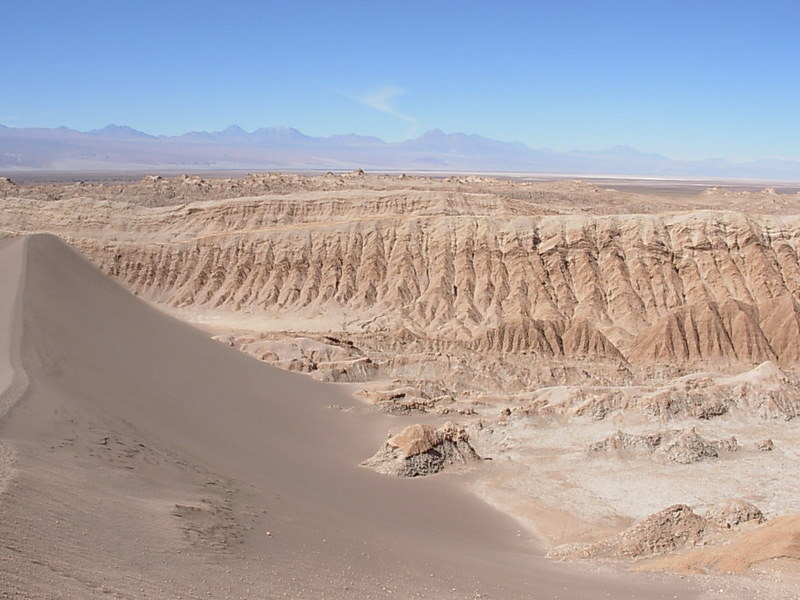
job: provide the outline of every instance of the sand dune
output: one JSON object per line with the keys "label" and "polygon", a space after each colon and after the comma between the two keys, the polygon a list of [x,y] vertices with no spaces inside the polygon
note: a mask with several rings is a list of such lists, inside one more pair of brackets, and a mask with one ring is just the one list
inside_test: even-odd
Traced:
{"label": "sand dune", "polygon": [[[357,466],[384,438],[388,418],[359,410],[334,410],[328,406],[353,407],[355,403],[343,391],[259,363],[162,314],[117,286],[54,236],[34,236],[3,241],[0,247],[0,370],[6,398],[16,400],[0,424],[2,446],[14,448],[13,466],[0,470],[6,489],[0,497],[0,596],[14,598],[93,597],[338,598],[428,597],[433,598],[608,598],[690,598],[693,594],[671,582],[654,585],[651,576],[605,576],[550,564],[535,554],[533,543],[509,520],[461,491],[452,477],[399,480]],[[22,369],[30,384],[22,389]]]}

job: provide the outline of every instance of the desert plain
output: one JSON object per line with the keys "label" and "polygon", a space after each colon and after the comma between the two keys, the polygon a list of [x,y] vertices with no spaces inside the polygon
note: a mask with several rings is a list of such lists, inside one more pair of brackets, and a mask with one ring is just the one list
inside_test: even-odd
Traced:
{"label": "desert plain", "polygon": [[725,182],[527,179],[478,176],[377,175],[357,173],[146,176],[76,181],[0,181],[0,598],[582,598],[797,598],[800,594],[800,431],[800,192],[797,187]]}

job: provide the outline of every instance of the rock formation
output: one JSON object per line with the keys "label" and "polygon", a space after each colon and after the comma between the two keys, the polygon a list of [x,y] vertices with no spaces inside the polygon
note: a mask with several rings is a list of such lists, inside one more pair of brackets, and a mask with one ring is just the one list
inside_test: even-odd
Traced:
{"label": "rock formation", "polygon": [[623,413],[633,413],[651,420],[663,421],[680,418],[693,418],[705,421],[729,414],[753,416],[766,420],[790,420],[800,415],[800,383],[797,376],[781,369],[775,363],[767,362],[733,376],[709,373],[701,373],[675,378],[661,385],[583,385],[541,388],[524,396],[522,412],[529,415],[592,419],[601,420]]}
{"label": "rock formation", "polygon": [[571,558],[638,558],[660,554],[695,545],[701,541],[710,523],[686,505],[678,504],[664,509],[644,519],[631,527],[608,539],[572,553]]}
{"label": "rock formation", "polygon": [[628,528],[609,538],[596,543],[581,547],[569,546],[555,549],[550,553],[552,557],[584,558],[638,559],[670,553],[715,541],[724,541],[723,531],[748,523],[761,524],[765,519],[760,510],[749,502],[739,499],[733,499],[710,508],[703,517],[684,504],[676,504],[651,515]]}
{"label": "rock formation", "polygon": [[[73,187],[71,197],[61,188],[57,200],[25,199],[10,194],[3,200],[0,227],[10,231],[47,230],[64,236],[106,271],[140,294],[165,305],[249,312],[287,311],[294,315],[326,315],[341,322],[342,309],[350,312],[351,330],[393,332],[407,327],[444,349],[470,348],[481,352],[527,354],[554,360],[589,358],[645,365],[754,364],[768,360],[793,365],[800,357],[800,221],[795,217],[708,211],[653,215],[575,214],[574,202],[560,192],[490,184],[417,183],[368,177],[345,179],[331,191],[330,179],[265,177],[223,182],[190,177],[177,180],[148,180],[114,200],[107,189]],[[179,197],[208,200],[154,207],[141,205],[158,189],[195,190]],[[606,206],[627,210],[604,191]]]}
{"label": "rock formation", "polygon": [[361,464],[381,473],[402,477],[413,477],[429,475],[440,472],[449,465],[470,463],[481,459],[469,443],[469,437],[465,429],[451,422],[447,422],[441,427],[437,429],[430,425],[420,424],[411,425],[389,438],[381,449],[372,457]]}
{"label": "rock formation", "polygon": [[731,499],[725,502],[712,506],[704,515],[706,519],[723,528],[730,528],[738,526],[745,523],[753,522],[758,524],[762,523],[766,520],[761,510],[751,503],[742,499]]}
{"label": "rock formation", "polygon": [[681,464],[688,464],[718,457],[721,451],[731,452],[738,448],[738,444],[735,438],[711,441],[704,438],[693,429],[671,430],[640,435],[630,434],[619,431],[599,442],[594,443],[588,448],[591,454],[610,451],[640,453],[647,454]]}

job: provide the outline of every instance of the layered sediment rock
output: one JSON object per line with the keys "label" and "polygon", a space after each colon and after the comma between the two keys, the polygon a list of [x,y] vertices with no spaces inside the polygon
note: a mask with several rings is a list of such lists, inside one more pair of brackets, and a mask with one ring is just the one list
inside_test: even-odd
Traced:
{"label": "layered sediment rock", "polygon": [[[302,315],[324,318],[357,332],[398,332],[404,329],[444,349],[462,346],[479,352],[526,354],[545,359],[590,358],[644,365],[753,364],[768,361],[794,365],[800,358],[800,217],[705,211],[659,214],[575,215],[575,200],[562,192],[487,185],[472,191],[460,184],[432,183],[422,190],[406,180],[365,179],[363,188],[343,179],[342,189],[330,190],[315,180],[252,179],[213,184],[188,178],[183,181],[147,181],[143,187],[177,190],[192,200],[207,186],[209,200],[151,207],[87,195],[50,201],[9,196],[1,201],[0,228],[9,231],[47,230],[65,237],[108,273],[139,294],[169,306]],[[220,194],[241,196],[246,189],[259,196],[218,199]],[[615,205],[604,190],[605,209]],[[560,208],[573,214],[552,214]]]}

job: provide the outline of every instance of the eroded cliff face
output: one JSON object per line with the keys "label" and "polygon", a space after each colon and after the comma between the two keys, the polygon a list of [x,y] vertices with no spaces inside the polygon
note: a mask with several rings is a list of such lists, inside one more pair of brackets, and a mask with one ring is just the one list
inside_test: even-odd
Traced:
{"label": "eroded cliff face", "polygon": [[[217,199],[150,208],[126,202],[86,197],[53,201],[9,198],[3,201],[4,228],[17,231],[49,230],[67,238],[104,270],[137,293],[165,305],[250,313],[282,313],[341,322],[353,333],[394,333],[423,341],[422,346],[557,359],[594,359],[634,365],[721,363],[755,364],[768,360],[790,365],[800,360],[800,217],[713,211],[649,214],[595,214],[551,214],[564,194],[554,195],[548,208],[546,191],[517,198],[504,187],[473,192],[438,182],[433,189],[304,189],[256,197]],[[614,197],[603,189],[597,213],[606,210]],[[573,193],[590,199],[592,190],[584,186]]]}
{"label": "eroded cliff face", "polygon": [[411,207],[402,214],[375,214],[337,221],[272,223],[255,202],[225,207],[189,207],[181,219],[170,219],[177,242],[74,240],[99,266],[138,293],[175,307],[198,306],[251,312],[278,309],[297,313],[334,315],[349,309],[359,328],[372,331],[410,328],[415,334],[463,343],[482,351],[523,352],[556,357],[592,356],[619,357],[638,363],[670,363],[703,360],[796,362],[800,339],[797,299],[800,295],[800,223],[795,219],[775,219],[731,213],[718,214],[700,213],[658,217],[566,217],[447,215],[421,216]]}

